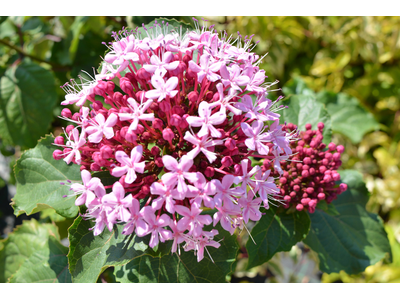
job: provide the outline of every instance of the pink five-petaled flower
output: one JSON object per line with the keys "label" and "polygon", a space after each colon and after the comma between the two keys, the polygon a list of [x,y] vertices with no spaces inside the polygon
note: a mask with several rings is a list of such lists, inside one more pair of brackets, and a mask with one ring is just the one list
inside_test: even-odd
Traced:
{"label": "pink five-petaled flower", "polygon": [[223,79],[221,79],[222,82],[224,86],[230,85],[233,89],[237,90],[242,91],[240,87],[238,86],[244,86],[248,84],[250,80],[249,76],[239,74],[241,73],[241,70],[239,66],[240,65],[235,64],[231,66],[233,67],[226,67],[226,65],[223,65],[220,70],[221,75]]}
{"label": "pink five-petaled flower", "polygon": [[186,240],[184,233],[183,233],[186,229],[182,231],[177,228],[177,226],[176,221],[171,221],[169,225],[173,232],[172,234],[173,244],[172,243],[171,253],[176,253],[174,252],[178,251],[178,255],[180,255],[180,248],[177,246]]}
{"label": "pink five-petaled flower", "polygon": [[[266,102],[260,103],[262,97],[258,97],[256,102],[254,104],[251,97],[247,95],[244,95],[240,102],[236,103],[235,106],[240,109],[244,112],[246,112],[245,118],[246,117],[250,119],[256,119],[260,121],[264,121],[275,120],[271,117],[259,112],[260,110],[263,111],[263,110],[268,103],[264,104]],[[278,118],[279,120],[279,116],[278,114]]]}
{"label": "pink five-petaled flower", "polygon": [[67,135],[68,141],[66,142],[66,146],[70,148],[71,148],[71,150],[68,154],[63,160],[68,164],[71,162],[75,156],[75,160],[78,165],[81,163],[81,155],[79,149],[81,147],[86,143],[85,134],[84,130],[80,133],[82,134],[80,136],[77,128],[74,128],[72,131],[73,142],[70,138],[71,137]]}
{"label": "pink five-petaled flower", "polygon": [[133,112],[131,113],[119,113],[118,115],[120,120],[123,121],[132,120],[132,122],[128,129],[128,133],[132,133],[132,131],[136,130],[139,122],[139,120],[152,121],[154,120],[154,113],[145,113],[146,111],[150,106],[153,102],[153,100],[148,100],[144,103],[141,103],[139,107],[138,103],[132,98],[128,98],[128,100],[127,100],[130,105],[130,107]]}
{"label": "pink five-petaled flower", "polygon": [[214,162],[217,158],[216,154],[208,149],[217,145],[222,145],[224,141],[218,140],[213,140],[211,139],[206,135],[199,139],[191,134],[190,133],[189,131],[186,131],[184,138],[186,140],[192,144],[196,146],[196,147],[186,154],[192,159],[193,159],[201,152],[205,155],[210,163]]}
{"label": "pink five-petaled flower", "polygon": [[[206,235],[204,231],[204,236],[197,239],[193,241],[189,241],[185,246],[185,251],[194,250],[197,255],[197,261],[200,262],[204,257],[204,250],[206,246],[210,246],[215,248],[219,248],[220,244],[212,239],[214,235],[218,234],[218,230],[214,229],[213,229],[211,233]],[[211,255],[210,258],[213,262]]]}
{"label": "pink five-petaled flower", "polygon": [[71,186],[71,190],[72,190],[76,193],[81,195],[76,199],[75,204],[77,206],[83,205],[83,204],[92,202],[95,198],[97,196],[93,193],[100,183],[100,179],[95,177],[93,179],[89,171],[85,170],[82,170],[81,172],[82,182],[83,180],[83,185],[82,185],[78,183],[73,183]]}
{"label": "pink five-petaled flower", "polygon": [[241,187],[245,194],[246,196],[247,194],[247,186],[253,187],[256,185],[255,182],[251,177],[255,174],[260,170],[260,167],[257,165],[250,170],[250,172],[248,172],[248,168],[249,160],[245,159],[241,161],[241,165],[243,174],[242,176],[236,176],[234,180],[235,185],[241,183]]}
{"label": "pink five-petaled flower", "polygon": [[180,197],[185,197],[186,193],[188,189],[187,185],[185,182],[185,178],[192,182],[197,181],[197,174],[189,172],[189,170],[193,164],[193,160],[187,155],[182,156],[179,163],[178,163],[176,159],[168,155],[163,155],[162,160],[165,168],[171,171],[163,175],[161,179],[165,185],[174,185],[177,181],[177,191]]}
{"label": "pink five-petaled flower", "polygon": [[184,206],[178,205],[175,206],[175,211],[183,216],[178,222],[177,225],[178,230],[183,231],[186,229],[189,229],[189,235],[193,235],[193,237],[198,237],[201,235],[203,226],[211,224],[212,220],[211,216],[207,215],[199,215],[202,211],[197,203],[193,203],[190,209]]}
{"label": "pink five-petaled flower", "polygon": [[214,180],[209,181],[209,182],[205,179],[204,175],[197,171],[198,180],[194,181],[194,186],[188,185],[188,189],[186,197],[191,198],[190,203],[197,203],[199,207],[203,201],[204,206],[214,209],[215,205],[214,200],[211,196],[215,195],[216,191],[216,188]]}
{"label": "pink five-petaled flower", "polygon": [[272,123],[270,127],[270,131],[266,134],[265,133],[265,138],[266,140],[271,142],[274,144],[275,148],[277,148],[279,153],[282,153],[284,150],[287,155],[291,155],[292,153],[290,146],[291,135],[283,131],[281,126],[278,121],[276,121]]}
{"label": "pink five-petaled flower", "polygon": [[196,73],[197,73],[199,83],[200,82],[202,82],[205,76],[206,76],[209,81],[214,82],[221,78],[221,76],[215,73],[220,70],[220,69],[223,63],[224,62],[215,62],[211,61],[211,55],[209,54],[203,54],[200,58],[200,66],[198,65],[193,61],[189,61],[189,68]]}
{"label": "pink five-petaled flower", "polygon": [[161,215],[157,220],[152,207],[147,206],[143,208],[143,217],[149,226],[148,232],[145,234],[140,231],[138,232],[143,236],[151,232],[151,238],[149,244],[150,247],[153,248],[158,245],[159,241],[164,242],[168,240],[172,239],[172,232],[162,227],[170,226],[171,220],[169,216],[165,214]]}
{"label": "pink five-petaled flower", "polygon": [[149,228],[148,224],[143,220],[143,210],[144,209],[140,210],[140,205],[139,201],[135,198],[132,198],[132,202],[130,203],[128,207],[127,207],[130,213],[130,216],[121,234],[128,235],[132,234],[136,227],[136,234],[139,236],[144,236],[141,234],[146,234],[144,233],[148,232]]}
{"label": "pink five-petaled flower", "polygon": [[244,218],[245,223],[248,223],[249,219],[253,221],[257,221],[260,220],[262,215],[259,209],[262,200],[263,199],[259,198],[254,199],[255,195],[253,191],[250,191],[245,197],[245,195],[240,198],[238,202],[239,204],[243,209],[242,210],[243,220]]}
{"label": "pink five-petaled flower", "polygon": [[181,194],[175,189],[176,183],[172,185],[166,185],[161,182],[153,182],[151,186],[150,187],[150,193],[153,195],[159,195],[159,197],[153,200],[152,203],[152,208],[155,210],[159,210],[165,202],[165,208],[168,212],[173,213],[175,212],[175,207],[174,209],[175,201],[174,199],[180,200],[184,200],[184,196]]}
{"label": "pink five-petaled flower", "polygon": [[[228,206],[224,203],[224,206],[220,207],[216,207],[218,211],[213,215],[213,224],[214,228],[215,226],[219,221],[221,225],[221,226],[232,235],[234,232],[236,228],[234,224],[236,224],[235,219],[241,215],[241,211],[239,206],[236,205]],[[233,218],[230,216],[234,216]]]}
{"label": "pink five-petaled flower", "polygon": [[241,128],[245,135],[249,137],[249,138],[245,140],[245,143],[248,148],[252,150],[256,150],[259,154],[263,155],[267,155],[269,152],[269,147],[263,144],[263,142],[266,142],[266,134],[263,134],[262,131],[264,127],[264,123],[260,121],[257,120],[253,122],[251,128],[249,124],[245,123],[241,123]]}
{"label": "pink five-petaled flower", "polygon": [[200,103],[198,111],[199,117],[194,116],[190,116],[186,118],[186,120],[190,126],[195,127],[201,127],[200,131],[196,134],[200,137],[202,137],[210,133],[211,133],[211,136],[219,138],[222,134],[212,125],[217,125],[221,124],[225,121],[226,117],[226,112],[225,107],[221,107],[220,111],[212,115],[211,108],[209,104],[205,101]]}
{"label": "pink five-petaled flower", "polygon": [[107,53],[104,59],[107,63],[110,63],[114,65],[119,65],[126,64],[125,68],[129,63],[129,61],[133,61],[134,62],[139,61],[139,57],[137,53],[134,52],[135,44],[135,40],[134,38],[130,36],[129,38],[125,38],[120,40],[113,43],[112,42],[113,47],[113,51]]}
{"label": "pink five-petaled flower", "polygon": [[133,199],[132,194],[128,194],[125,198],[125,191],[122,185],[118,181],[113,184],[112,191],[110,194],[106,194],[102,199],[103,201],[103,205],[111,208],[107,215],[108,215],[108,221],[113,222],[111,223],[116,223],[117,219],[118,219],[124,222],[128,221],[131,215],[127,208],[131,205]]}
{"label": "pink five-petaled flower", "polygon": [[152,55],[150,59],[151,64],[149,65],[143,65],[143,68],[149,73],[154,73],[157,75],[164,76],[167,71],[171,71],[176,69],[179,65],[179,61],[176,61],[170,62],[173,58],[174,54],[170,52],[166,52],[163,55],[162,61],[157,55]]}
{"label": "pink five-petaled flower", "polygon": [[226,109],[230,111],[235,115],[241,115],[242,113],[243,112],[239,109],[233,106],[229,101],[236,96],[237,92],[233,89],[229,90],[228,96],[225,97],[223,90],[223,85],[219,82],[216,87],[217,87],[219,98],[219,100],[215,102],[210,105],[210,108],[213,107],[220,105]]}
{"label": "pink five-petaled flower", "polygon": [[89,142],[94,143],[98,143],[102,140],[103,136],[104,135],[107,139],[111,139],[114,135],[113,126],[117,123],[118,119],[117,115],[113,113],[108,116],[107,120],[105,120],[105,118],[103,114],[100,113],[96,115],[95,119],[97,123],[96,123],[92,121],[92,125],[87,127],[85,131],[89,135],[88,138]]}
{"label": "pink five-petaled flower", "polygon": [[169,97],[174,97],[178,92],[178,90],[174,90],[178,84],[178,77],[173,77],[169,78],[165,83],[164,79],[160,76],[156,74],[152,76],[151,82],[152,84],[156,89],[148,91],[145,93],[145,97],[151,99],[157,99],[158,97],[158,102],[161,102],[164,98]]}
{"label": "pink five-petaled flower", "polygon": [[264,173],[263,175],[261,171],[257,173],[256,172],[255,178],[257,182],[256,188],[255,192],[258,192],[261,198],[264,203],[264,207],[267,209],[269,208],[268,197],[268,195],[278,194],[281,190],[276,186],[274,178],[269,176],[271,171],[270,168],[269,170]]}
{"label": "pink five-petaled flower", "polygon": [[241,187],[237,187],[231,188],[232,185],[235,179],[234,175],[228,174],[223,177],[221,182],[218,180],[214,180],[214,183],[216,187],[216,195],[214,196],[214,200],[216,207],[221,207],[222,205],[222,201],[224,201],[224,205],[229,205],[227,206],[232,207],[234,202],[236,200],[235,196],[239,196],[243,194],[244,193]]}
{"label": "pink five-petaled flower", "polygon": [[121,177],[122,175],[127,174],[125,178],[125,182],[129,184],[135,181],[137,177],[136,172],[143,173],[145,166],[145,162],[139,162],[142,156],[143,152],[143,147],[144,146],[140,145],[132,149],[130,158],[124,151],[117,151],[115,155],[116,160],[121,163],[121,167],[116,167],[112,169],[111,174],[116,177]]}

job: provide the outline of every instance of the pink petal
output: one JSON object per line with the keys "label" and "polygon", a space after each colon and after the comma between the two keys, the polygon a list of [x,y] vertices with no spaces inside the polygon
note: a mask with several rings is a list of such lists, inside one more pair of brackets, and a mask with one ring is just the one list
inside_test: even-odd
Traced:
{"label": "pink petal", "polygon": [[166,168],[171,171],[178,171],[178,163],[176,159],[169,155],[164,155],[162,158],[163,163]]}

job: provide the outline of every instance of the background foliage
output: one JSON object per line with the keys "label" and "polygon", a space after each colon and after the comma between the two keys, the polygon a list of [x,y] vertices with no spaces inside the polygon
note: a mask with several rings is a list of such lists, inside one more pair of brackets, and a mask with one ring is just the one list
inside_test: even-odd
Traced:
{"label": "background foliage", "polygon": [[[262,64],[271,82],[278,79],[283,93],[293,106],[310,101],[321,117],[327,116],[334,143],[345,145],[342,168],[357,170],[363,175],[359,178],[350,171],[346,176],[359,185],[362,179],[366,182],[368,191],[360,187],[360,195],[334,201],[337,210],[361,215],[366,222],[374,226],[383,220],[390,243],[393,261],[381,256],[382,251],[368,253],[369,268],[357,263],[347,271],[358,275],[349,275],[343,271],[329,274],[322,272],[335,258],[328,253],[323,258],[317,256],[318,232],[308,236],[306,240],[292,247],[284,244],[270,245],[262,255],[271,259],[267,263],[257,262],[263,239],[272,233],[254,228],[255,239],[262,239],[248,254],[244,246],[251,241],[244,232],[239,239],[240,249],[236,269],[227,279],[233,282],[400,282],[400,276],[400,126],[400,17],[240,17],[207,17],[220,30],[226,30],[229,34],[239,31],[244,35],[255,34],[254,41],[261,41],[254,50],[261,55],[268,52]],[[58,87],[77,75],[88,76],[82,69],[93,76],[92,66],[97,68],[106,49],[101,43],[111,41],[110,32],[119,30],[124,26],[134,27],[151,22],[156,17],[0,17],[0,227],[3,240],[0,240],[0,259],[3,263],[11,255],[17,264],[4,264],[7,269],[0,269],[0,281],[20,282],[31,278],[41,282],[70,282],[72,277],[65,271],[69,226],[72,231],[88,225],[69,218],[77,213],[62,206],[56,208],[59,215],[50,208],[29,216],[21,212],[34,213],[40,209],[25,204],[13,207],[20,216],[15,218],[9,204],[15,193],[16,178],[23,178],[31,160],[45,154],[50,137],[45,138],[37,148],[23,152],[36,146],[38,140],[50,132],[57,136],[66,123],[56,117],[61,111],[60,103],[66,94]],[[95,266],[103,271],[98,281],[123,281],[138,274],[127,274],[115,258],[105,257],[104,265]],[[324,217],[331,222],[336,221],[335,211],[312,214],[310,228],[300,228],[294,237],[281,233],[282,240],[292,244],[302,239],[302,234],[313,233],[313,224]],[[283,223],[288,229],[296,225],[296,218],[279,215],[270,217],[272,227]],[[38,190],[37,196],[46,195],[46,190],[54,188],[49,180],[45,178],[31,187]],[[86,259],[81,249],[76,249],[76,267]],[[158,259],[173,260],[170,255],[157,257],[145,255],[150,264]],[[34,275],[29,267],[42,261],[44,268]],[[299,112],[284,111],[284,119],[290,121]],[[25,253],[24,242],[34,245],[34,253]],[[345,209],[340,205],[351,202],[354,209]],[[174,17],[190,24],[190,17]],[[15,226],[30,218],[38,219],[25,222],[11,233]],[[303,126],[308,118],[293,120]],[[303,225],[308,217],[298,213],[297,218],[303,218]],[[57,176],[57,167],[47,178]],[[53,162],[42,162],[43,170]],[[381,220],[365,210],[365,204],[368,211],[378,214]],[[166,270],[165,276],[177,277]],[[72,180],[80,178],[66,177]]]}

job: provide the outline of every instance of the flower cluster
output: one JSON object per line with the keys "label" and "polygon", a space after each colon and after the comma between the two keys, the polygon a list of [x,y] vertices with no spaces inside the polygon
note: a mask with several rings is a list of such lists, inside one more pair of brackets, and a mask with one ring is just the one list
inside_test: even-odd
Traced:
{"label": "flower cluster", "polygon": [[[251,164],[251,158],[266,158],[282,164],[292,153],[290,142],[296,139],[295,132],[287,132],[279,122],[280,98],[274,101],[268,99],[268,90],[274,83],[266,83],[265,71],[258,67],[261,58],[253,52],[252,36],[243,38],[240,34],[237,39],[215,32],[213,26],[200,28],[196,22],[196,30],[179,33],[165,24],[156,24],[152,27],[129,32],[125,29],[114,35],[115,41],[106,46],[111,50],[105,55],[101,70],[92,81],[70,82],[61,87],[67,92],[63,105],[75,104],[81,109],[73,115],[68,108],[63,109],[62,118],[75,123],[76,127],[69,125],[65,131],[67,141],[61,136],[56,137],[55,144],[64,148],[55,151],[52,157],[81,165],[83,184],[72,184],[71,189],[79,196],[74,204],[87,206],[86,217],[95,219],[94,234],[99,235],[106,226],[110,231],[115,223],[124,223],[123,234],[151,235],[149,246],[154,248],[160,241],[173,240],[172,252],[179,252],[179,245],[185,242],[184,250],[195,250],[199,261],[203,258],[205,246],[217,247],[221,245],[212,239],[219,233],[215,228],[210,231],[203,230],[206,225],[216,226],[219,222],[223,229],[233,234],[236,228],[243,228],[249,220],[258,221],[261,217],[260,206],[269,207],[270,201],[277,198],[280,191],[270,169]],[[108,172],[118,180],[113,185],[105,186],[94,174],[99,171]],[[205,210],[216,209],[213,214],[204,214]]]}
{"label": "flower cluster", "polygon": [[[345,191],[348,186],[344,183],[337,184],[334,182],[340,180],[340,174],[336,171],[341,165],[341,154],[345,150],[341,144],[337,146],[333,143],[329,143],[327,151],[325,151],[326,145],[322,143],[323,137],[322,133],[324,126],[322,122],[318,124],[318,130],[312,130],[311,124],[306,124],[306,131],[300,131],[300,140],[291,142],[291,146],[295,155],[288,160],[283,162],[274,170],[273,174],[277,175],[283,172],[282,177],[280,177],[278,185],[280,187],[281,195],[284,196],[284,207],[288,208],[293,205],[299,212],[306,208],[311,213],[313,213],[319,201],[324,200],[329,203],[336,199],[338,195]],[[284,130],[292,131],[296,129],[295,125],[290,123],[285,126]],[[268,165],[272,162],[265,160],[263,165]]]}

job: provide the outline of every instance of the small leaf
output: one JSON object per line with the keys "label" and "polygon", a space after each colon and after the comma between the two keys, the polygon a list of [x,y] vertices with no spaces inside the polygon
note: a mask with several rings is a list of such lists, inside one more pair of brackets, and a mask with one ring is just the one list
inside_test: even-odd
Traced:
{"label": "small leaf", "polygon": [[57,148],[53,145],[54,137],[49,135],[40,140],[36,147],[25,152],[17,162],[14,169],[17,182],[17,191],[12,203],[16,216],[25,213],[29,215],[47,208],[52,208],[59,214],[68,218],[72,218],[76,216],[78,212],[78,208],[75,204],[75,196],[70,196],[63,199],[63,195],[72,195],[68,185],[60,185],[60,182],[64,182],[68,179],[77,182],[81,182],[80,169],[78,165],[72,164],[68,165],[62,160],[57,160],[53,159],[52,153]]}
{"label": "small leaf", "polygon": [[0,136],[4,139],[5,143],[21,146],[27,148],[31,148],[35,146],[38,139],[42,136],[46,134],[53,118],[53,108],[57,101],[54,76],[51,72],[32,62],[24,62],[19,65],[9,67],[5,73],[0,79]]}
{"label": "small leaf", "polygon": [[123,225],[114,226],[114,230],[110,233],[106,228],[99,236],[93,236],[93,232],[89,230],[94,224],[93,222],[85,221],[79,216],[69,230],[70,250],[68,256],[70,265],[70,269],[74,282],[96,282],[99,275],[110,266],[115,266],[115,277],[122,282],[221,282],[225,280],[225,275],[233,271],[236,263],[236,256],[238,248],[236,236],[233,236],[221,229],[219,234],[216,238],[224,238],[219,249],[212,248],[208,249],[216,264],[211,262],[206,253],[203,260],[198,264],[193,252],[182,252],[180,258],[176,254],[170,255],[172,242],[161,243],[156,252],[148,246],[150,235],[142,238],[135,236],[126,236],[121,234]]}
{"label": "small leaf", "polygon": [[249,257],[247,269],[263,264],[272,258],[277,252],[284,251],[289,251],[298,242],[305,238],[308,233],[310,226],[310,220],[306,212],[296,212],[288,214],[285,212],[278,213],[278,209],[272,206],[264,212],[265,213],[252,229],[251,234],[256,244],[249,238],[246,244],[246,247]]}
{"label": "small leaf", "polygon": [[55,237],[57,241],[59,237],[56,226],[51,224],[40,224],[34,219],[28,221],[24,221],[22,225],[18,226],[8,237],[6,240],[2,241],[3,247],[0,251],[0,282],[6,282],[12,275],[16,273],[25,262],[28,259],[37,252],[47,251],[49,246],[48,240],[50,236]]}
{"label": "small leaf", "polygon": [[391,257],[391,248],[382,221],[377,214],[369,213],[365,208],[368,198],[368,192],[362,180],[362,175],[356,171],[352,170],[340,171],[341,177],[341,181],[348,185],[347,191],[338,196],[338,199],[333,202],[339,214],[334,216],[327,213],[317,208],[314,214],[310,214],[311,222],[311,228],[308,236],[304,241],[309,247],[317,253],[320,261],[319,266],[321,271],[328,273],[339,272],[342,270],[349,274],[356,274],[365,270],[365,268],[376,263],[389,253]]}
{"label": "small leaf", "polygon": [[314,96],[308,95],[294,95],[290,96],[289,100],[285,103],[288,107],[283,110],[283,121],[294,124],[298,126],[299,130],[304,131],[307,123],[311,124],[314,130],[317,130],[317,126],[319,122],[323,122],[325,125],[323,132],[324,137],[323,141],[326,145],[330,142],[331,138],[331,119],[326,109],[323,104],[316,101]]}

